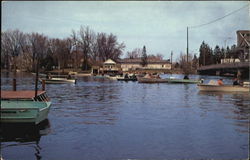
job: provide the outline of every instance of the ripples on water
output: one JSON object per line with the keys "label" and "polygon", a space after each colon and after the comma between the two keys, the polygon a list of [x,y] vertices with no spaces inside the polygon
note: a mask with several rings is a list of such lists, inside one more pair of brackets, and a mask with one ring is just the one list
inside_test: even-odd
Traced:
{"label": "ripples on water", "polygon": [[[52,106],[48,117],[50,125],[48,133],[43,136],[39,134],[39,141],[35,140],[31,140],[40,147],[29,144],[24,145],[16,139],[11,139],[1,144],[2,155],[8,159],[20,159],[21,156],[25,159],[67,159],[173,159],[180,159],[187,158],[192,159],[209,158],[226,159],[231,158],[235,159],[242,158],[246,158],[248,154],[249,109],[250,99],[249,94],[213,93],[199,92],[195,84],[184,85],[182,84],[142,84],[135,82],[122,82],[99,78],[85,77],[79,77],[77,84],[60,84],[62,85],[48,84],[46,87],[47,92],[52,101]],[[34,78],[30,75],[24,74],[20,74],[17,81],[17,89],[34,89]],[[5,75],[1,77],[2,83],[2,90],[11,88],[12,79]],[[199,78],[204,78],[206,83],[211,79],[217,79],[220,77],[208,77],[204,76]],[[224,78],[226,83],[231,83],[230,79]],[[2,141],[7,140],[2,135]],[[162,75],[166,77],[171,75]],[[18,132],[18,128],[14,131]],[[3,133],[7,130],[2,130]]]}

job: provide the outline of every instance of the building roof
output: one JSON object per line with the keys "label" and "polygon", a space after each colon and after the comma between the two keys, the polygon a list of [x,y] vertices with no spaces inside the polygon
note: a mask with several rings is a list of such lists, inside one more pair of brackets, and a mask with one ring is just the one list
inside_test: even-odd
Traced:
{"label": "building roof", "polygon": [[109,59],[105,61],[104,64],[116,64],[116,62],[111,59]]}
{"label": "building roof", "polygon": [[[31,99],[35,97],[35,91],[1,91],[1,99]],[[37,91],[37,95],[43,94],[46,91]]]}
{"label": "building roof", "polygon": [[238,30],[235,32],[240,33],[238,32],[250,33],[250,30]]}
{"label": "building roof", "polygon": [[[129,59],[131,58],[127,58],[119,60],[119,63],[124,64],[140,64],[142,62],[141,58],[137,58]],[[168,60],[151,59],[147,59],[148,64],[163,64],[170,63],[170,61]]]}

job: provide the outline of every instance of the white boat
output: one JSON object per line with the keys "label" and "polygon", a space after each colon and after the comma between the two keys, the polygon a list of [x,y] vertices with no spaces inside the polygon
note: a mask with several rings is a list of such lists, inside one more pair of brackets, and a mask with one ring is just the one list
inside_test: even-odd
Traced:
{"label": "white boat", "polygon": [[42,80],[45,80],[45,83],[55,84],[70,83],[76,83],[76,79],[72,79],[62,78],[48,78],[50,79],[46,78],[42,78],[38,79],[42,82]]}
{"label": "white boat", "polygon": [[200,91],[206,91],[221,92],[250,92],[250,87],[248,86],[232,85],[219,85],[203,84],[199,84],[197,85]]}
{"label": "white boat", "polygon": [[118,80],[116,79],[122,77],[120,76],[115,76],[105,75],[105,77],[111,80]]}

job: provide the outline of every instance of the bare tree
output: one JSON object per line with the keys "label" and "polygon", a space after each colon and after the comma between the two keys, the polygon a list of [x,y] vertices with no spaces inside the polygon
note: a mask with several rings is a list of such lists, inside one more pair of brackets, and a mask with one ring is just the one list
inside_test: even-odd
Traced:
{"label": "bare tree", "polygon": [[191,73],[191,69],[192,61],[193,57],[191,53],[190,55],[189,53],[188,58],[190,61],[187,62],[187,56],[188,55],[184,54],[181,53],[178,61],[179,61],[180,68],[182,69],[184,74],[187,75]]}
{"label": "bare tree", "polygon": [[117,37],[111,33],[110,35],[106,35],[106,33],[98,33],[97,38],[97,49],[99,57],[104,61],[110,58],[114,60],[115,60],[119,59],[122,54],[123,49],[125,48],[125,44],[123,43],[119,44],[117,41]]}
{"label": "bare tree", "polygon": [[136,49],[132,49],[134,50],[130,52],[127,52],[126,58],[135,59],[133,58],[138,58],[142,56],[142,50],[139,48],[134,48]]}
{"label": "bare tree", "polygon": [[70,37],[72,43],[71,52],[71,58],[73,62],[74,70],[76,71],[78,64],[80,64],[80,63],[79,48],[78,50],[79,46],[79,39],[76,31],[74,30],[72,30]]}
{"label": "bare tree", "polygon": [[[50,39],[42,34],[37,33],[33,33],[25,34],[17,30],[9,30],[5,32],[1,32],[1,67],[8,68],[13,67],[16,71],[16,68],[23,68],[34,71],[36,67],[36,60],[39,59],[41,63],[39,65],[49,70],[56,66],[63,69],[66,67],[70,67],[74,66],[75,70],[82,62],[82,66],[84,70],[89,69],[89,62],[102,62],[110,58],[114,60],[119,59],[125,46],[123,43],[118,43],[116,36],[112,34],[100,33],[97,35],[88,27],[83,27],[81,26],[79,31],[72,30],[72,33],[69,38],[63,39]],[[136,53],[137,57],[140,54]],[[17,64],[16,59],[19,59]]]}
{"label": "bare tree", "polygon": [[50,42],[50,49],[52,53],[54,60],[54,61],[58,63],[58,68],[63,70],[64,73],[64,69],[68,66],[67,65],[70,59],[70,55],[72,46],[72,42],[69,38],[67,39],[62,39],[64,40],[56,39],[51,39]]}
{"label": "bare tree", "polygon": [[4,32],[1,32],[1,67],[2,67],[6,69],[10,69],[10,64],[11,52],[11,48],[8,42],[8,33]]}
{"label": "bare tree", "polygon": [[153,55],[155,54],[150,54],[148,55],[148,59],[155,60],[162,60],[163,59],[163,55],[158,53],[159,54]]}
{"label": "bare tree", "polygon": [[32,69],[34,72],[35,68],[36,61],[40,61],[42,59],[46,57],[46,54],[49,48],[49,44],[48,37],[47,37],[42,34],[37,33],[33,33],[29,35],[29,40],[31,47],[32,57],[33,65]]}
{"label": "bare tree", "polygon": [[79,32],[79,46],[83,54],[83,70],[87,70],[89,69],[88,64],[89,66],[88,62],[88,59],[91,52],[91,49],[94,44],[94,33],[89,27],[85,27],[81,26]]}
{"label": "bare tree", "polygon": [[[9,61],[13,66],[15,74],[16,72],[17,67],[16,63],[16,60],[17,56],[21,54],[23,50],[25,38],[24,33],[19,31],[20,30],[7,30],[6,32],[1,34],[1,38],[2,38],[1,42],[3,51],[3,56],[7,61],[7,67],[9,67]],[[2,52],[1,53],[2,55]]]}

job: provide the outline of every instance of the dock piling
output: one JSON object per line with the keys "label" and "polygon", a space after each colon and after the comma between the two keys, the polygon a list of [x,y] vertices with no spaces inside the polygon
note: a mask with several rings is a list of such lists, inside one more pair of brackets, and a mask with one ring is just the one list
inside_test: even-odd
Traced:
{"label": "dock piling", "polygon": [[45,91],[45,80],[42,80],[42,90]]}
{"label": "dock piling", "polygon": [[14,77],[13,82],[13,91],[16,91],[16,79]]}

